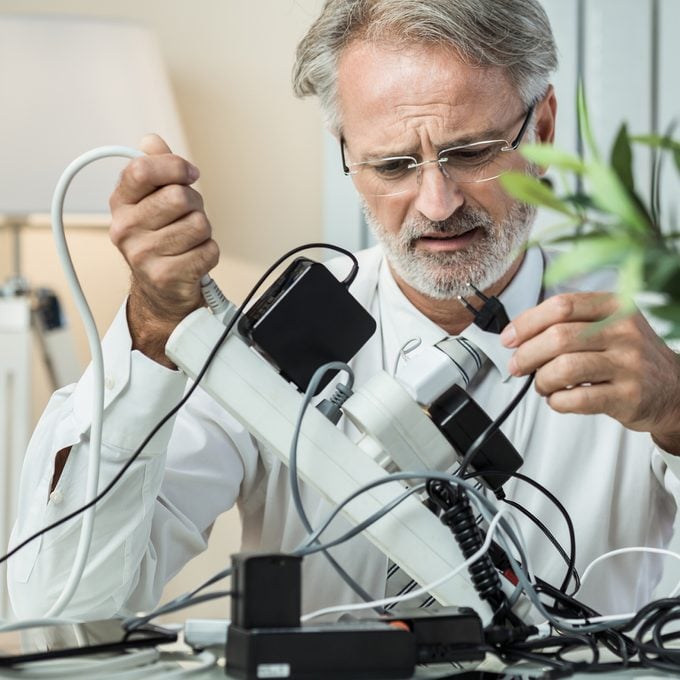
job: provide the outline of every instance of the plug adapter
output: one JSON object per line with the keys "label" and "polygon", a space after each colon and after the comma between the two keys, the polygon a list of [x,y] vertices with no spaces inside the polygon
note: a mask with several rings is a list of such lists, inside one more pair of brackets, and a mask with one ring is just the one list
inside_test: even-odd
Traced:
{"label": "plug adapter", "polygon": [[[429,412],[433,421],[455,449],[463,456],[479,436],[492,424],[492,420],[470,395],[458,385],[454,385],[430,405]],[[499,429],[494,432],[472,458],[471,465],[480,475],[485,484],[495,492],[499,492],[512,473],[522,465],[523,460],[512,444]]]}
{"label": "plug adapter", "polygon": [[[348,362],[375,332],[376,324],[373,318],[325,266],[307,258],[297,258],[241,318],[238,328],[241,334],[281,372],[282,376],[297,386],[301,391],[305,391],[314,373],[320,366],[333,361]],[[319,385],[318,393],[328,384],[336,372],[328,371]]]}

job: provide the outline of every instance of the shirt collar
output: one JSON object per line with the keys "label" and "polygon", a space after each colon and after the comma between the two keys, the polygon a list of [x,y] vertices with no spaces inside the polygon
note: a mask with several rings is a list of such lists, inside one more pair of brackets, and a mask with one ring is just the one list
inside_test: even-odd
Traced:
{"label": "shirt collar", "polygon": [[[417,337],[424,345],[433,345],[445,336],[445,331],[422,313],[408,300],[396,283],[386,262],[383,257],[378,281],[381,321],[386,365],[385,369],[391,372],[400,351],[408,342]],[[527,309],[536,305],[540,299],[544,266],[542,252],[537,246],[528,249],[516,274],[499,297],[511,320]],[[511,376],[508,370],[508,365],[514,350],[503,346],[497,334],[483,331],[472,323],[459,335],[468,339],[480,348],[489,358],[505,383]]]}

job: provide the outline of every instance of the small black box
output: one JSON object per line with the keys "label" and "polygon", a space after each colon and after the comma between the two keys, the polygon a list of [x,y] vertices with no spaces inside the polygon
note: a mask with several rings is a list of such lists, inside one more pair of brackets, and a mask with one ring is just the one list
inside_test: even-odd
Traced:
{"label": "small black box", "polygon": [[[239,331],[273,364],[279,369],[283,377],[296,385],[301,391],[305,391],[315,371],[324,364],[335,361],[348,362],[374,333],[376,328],[375,320],[349,292],[344,284],[337,280],[324,265],[305,258],[297,258],[239,321]],[[331,380],[335,372],[329,370],[321,382],[317,393]]]}
{"label": "small black box", "polygon": [[300,623],[301,599],[301,557],[283,554],[251,554],[241,553],[232,556],[232,577],[231,618],[232,625],[245,629],[256,628],[270,628],[297,627]]}

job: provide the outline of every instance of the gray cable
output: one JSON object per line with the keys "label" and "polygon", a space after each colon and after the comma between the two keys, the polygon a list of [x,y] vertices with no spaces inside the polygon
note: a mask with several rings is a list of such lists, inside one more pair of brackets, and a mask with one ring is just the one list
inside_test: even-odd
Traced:
{"label": "gray cable", "polygon": [[[352,369],[346,364],[342,362],[329,362],[316,369],[306,389],[298,415],[293,434],[289,454],[289,485],[293,502],[297,513],[308,534],[312,534],[313,530],[303,506],[299,488],[297,468],[297,451],[302,422],[307,409],[325,374],[330,370],[344,370],[348,376],[347,382],[337,395],[337,399],[333,398],[331,400],[338,408],[350,396],[354,381],[354,375]],[[366,603],[376,599],[366,592],[325,549],[320,549],[320,551],[345,583]],[[385,612],[380,609],[376,609],[381,614]]]}

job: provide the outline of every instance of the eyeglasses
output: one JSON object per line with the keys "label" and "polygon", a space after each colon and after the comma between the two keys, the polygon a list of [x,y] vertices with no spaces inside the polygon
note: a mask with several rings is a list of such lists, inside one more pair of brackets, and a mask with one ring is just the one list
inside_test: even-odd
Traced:
{"label": "eyeglasses", "polygon": [[536,105],[531,105],[526,114],[518,134],[512,142],[502,139],[480,141],[449,148],[440,151],[435,159],[419,161],[413,156],[395,156],[355,163],[346,163],[344,138],[340,139],[341,154],[344,174],[352,177],[359,192],[365,195],[382,196],[391,196],[413,191],[421,184],[422,168],[429,164],[436,163],[444,176],[458,183],[478,183],[495,179],[510,169],[513,154],[509,153],[517,150],[528,128]]}

